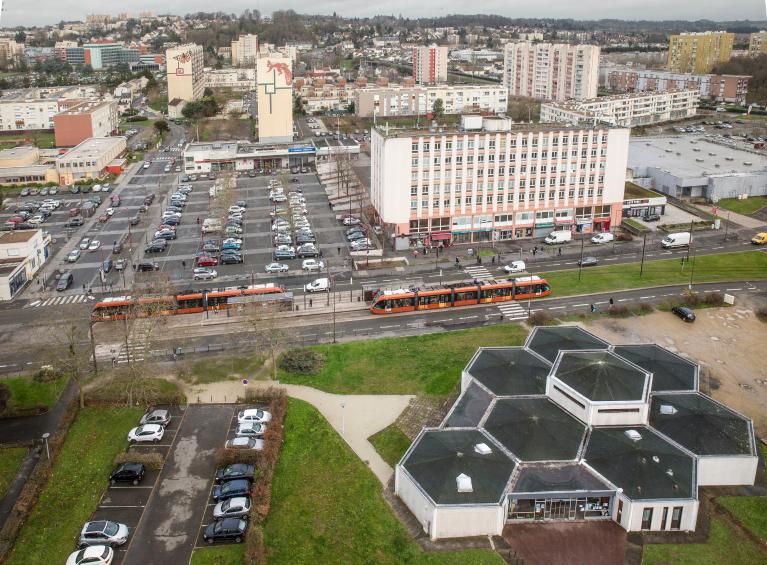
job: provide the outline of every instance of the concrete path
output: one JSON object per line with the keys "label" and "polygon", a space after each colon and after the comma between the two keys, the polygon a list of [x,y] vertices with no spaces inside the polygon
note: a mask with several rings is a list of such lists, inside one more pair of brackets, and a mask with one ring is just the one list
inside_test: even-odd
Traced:
{"label": "concrete path", "polygon": [[9,444],[24,443],[41,440],[42,434],[48,432],[54,434],[58,428],[59,422],[72,398],[78,395],[77,387],[71,379],[65,386],[56,404],[47,412],[41,415],[0,419],[0,444]]}
{"label": "concrete path", "polygon": [[[308,386],[284,384],[272,381],[260,381],[247,386],[265,386],[276,385],[285,388],[289,396],[306,401],[318,409],[331,425],[345,440],[352,449],[369,467],[385,486],[393,474],[393,470],[380,456],[371,444],[367,441],[368,437],[393,423],[412,399],[413,395],[343,395],[327,393]],[[195,402],[210,403],[234,402],[238,396],[246,392],[247,388],[235,380],[191,387],[186,392],[190,402]]]}
{"label": "concrete path", "polygon": [[[718,208],[718,216],[723,220],[728,220],[739,225],[745,228],[757,229],[758,228],[765,225],[765,221],[729,211],[723,208]],[[711,213],[712,205],[696,205],[695,206],[702,211],[709,213]]]}

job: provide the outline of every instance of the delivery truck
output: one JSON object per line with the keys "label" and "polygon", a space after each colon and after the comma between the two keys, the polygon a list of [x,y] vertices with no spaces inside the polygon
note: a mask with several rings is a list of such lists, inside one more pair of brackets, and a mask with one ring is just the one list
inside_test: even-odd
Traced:
{"label": "delivery truck", "polygon": [[672,248],[683,247],[689,246],[691,240],[691,236],[689,232],[682,232],[678,233],[671,233],[666,236],[661,242],[661,246],[666,249]]}
{"label": "delivery truck", "polygon": [[572,235],[571,231],[567,230],[559,230],[551,232],[544,240],[544,243],[551,245],[564,244],[570,242],[572,239]]}

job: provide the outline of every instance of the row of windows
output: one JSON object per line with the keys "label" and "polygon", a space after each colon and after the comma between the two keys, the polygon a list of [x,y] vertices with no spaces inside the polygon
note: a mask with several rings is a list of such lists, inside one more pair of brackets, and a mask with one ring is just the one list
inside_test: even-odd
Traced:
{"label": "row of windows", "polygon": [[[458,197],[451,199],[442,199],[442,206],[448,208],[452,206],[460,206],[464,204],[468,206],[474,205],[481,206],[483,203],[483,198],[479,195],[475,201],[470,195],[464,198]],[[536,193],[531,192],[529,193],[520,193],[516,201],[523,202],[526,200],[531,202],[536,200]],[[495,200],[496,205],[502,205],[505,203],[512,204],[514,200],[513,195],[509,195],[508,199],[504,201],[504,196],[499,194]],[[592,188],[587,191],[578,191],[578,199],[590,198],[594,198],[594,192]],[[545,192],[538,192],[537,197],[538,202],[547,200]],[[489,195],[484,197],[484,204],[493,205],[493,197]],[[431,208],[440,208],[440,199],[431,200]],[[410,207],[412,211],[418,209],[418,200],[412,200]],[[429,208],[429,200],[421,200],[421,208]],[[555,192],[548,192],[548,201],[555,201]],[[598,199],[603,196],[602,189],[598,189],[597,194]],[[564,200],[564,192],[560,192],[557,197],[561,200]],[[571,199],[575,199],[574,192],[570,192],[567,196]]]}
{"label": "row of windows", "polygon": [[[466,192],[471,193],[476,189],[477,193],[484,188],[478,183],[462,185],[461,183],[457,183],[451,186],[446,184],[441,186],[441,191],[439,185],[433,187],[432,191],[436,193],[462,192],[465,188]],[[575,185],[594,185],[596,178],[599,185],[604,184],[604,176],[596,177],[592,175],[588,177],[579,177],[576,183],[576,177],[571,178],[568,184],[566,177],[560,177],[559,182],[559,187],[571,186],[570,191],[574,190]],[[529,186],[526,179],[520,179],[518,187],[520,189],[540,187],[542,188],[546,186],[545,179],[530,179]],[[485,192],[491,192],[496,188],[493,181],[487,181],[484,186]],[[505,181],[498,181],[497,188],[501,192],[506,189]],[[425,195],[429,193],[429,186],[424,183],[421,187],[421,193]],[[418,191],[418,185],[411,185],[411,196],[417,195]],[[548,186],[552,187],[557,185],[556,178],[552,177],[549,180]],[[515,188],[511,182],[509,185],[508,190],[514,190]]]}
{"label": "row of windows", "polygon": [[[524,153],[520,154],[520,161],[525,161],[529,158],[534,160],[539,158],[544,159],[558,159],[560,156],[558,151],[542,151],[539,156],[538,152]],[[607,153],[606,148],[599,149],[594,148],[589,152],[586,148],[579,151],[575,149],[570,152],[570,157],[575,158],[579,156],[584,159],[590,156],[595,158],[598,156],[605,157]],[[448,164],[452,164],[452,156],[439,157],[435,156],[432,160],[433,164],[440,165],[441,163]],[[411,159],[411,165],[416,166],[420,163],[420,158],[416,156]],[[494,162],[497,154],[491,153],[487,155],[488,162]],[[466,163],[474,163],[474,155],[466,155]],[[498,156],[498,162],[505,162],[506,155],[501,152]],[[485,158],[485,154],[477,154],[477,162],[484,162]],[[463,162],[463,155],[456,155],[455,162],[459,164]],[[513,153],[509,155],[509,161],[516,161],[516,154]],[[567,152],[563,151],[560,158],[568,158]],[[429,163],[428,158],[424,157],[423,164]]]}
{"label": "row of windows", "polygon": [[[485,149],[487,140],[487,149],[496,149],[496,139],[483,140],[485,139],[473,140],[460,140],[428,141],[412,141],[411,146],[412,152],[418,152],[420,144],[423,151],[437,150],[441,150],[443,145],[446,150],[452,150],[454,146],[458,150],[463,150],[464,146],[468,149]],[[595,144],[600,142],[600,134],[595,132],[590,137],[587,133],[580,136],[576,134],[572,136],[572,144],[585,143],[590,143]],[[549,138],[546,136],[539,141],[539,137],[534,137],[528,141],[528,137],[523,137],[519,144],[522,147],[530,146],[535,147],[539,146],[546,147],[549,145]],[[570,141],[570,135],[564,135],[561,140],[561,145],[567,145]],[[551,138],[551,146],[556,146],[560,145],[560,141],[558,137]],[[501,134],[499,146],[506,147],[506,136]],[[514,137],[510,139],[509,147],[517,147],[517,139]],[[601,143],[607,143],[607,134],[601,134]]]}
{"label": "row of windows", "polygon": [[[560,164],[558,168],[553,165],[550,170],[547,165],[536,166],[532,165],[529,170],[530,174],[565,173],[570,172],[574,173],[578,171],[596,170],[597,164],[596,162],[588,163],[580,163],[579,167],[577,163],[565,163]],[[468,168],[466,177],[483,177],[486,170],[489,177],[496,176],[495,169],[491,168],[486,169],[482,168],[476,169],[476,176],[474,168]],[[440,169],[434,169],[431,176],[429,170],[422,171],[422,176],[426,182],[430,176],[437,179],[442,177]],[[518,175],[528,174],[528,169],[525,164],[519,167]],[[455,168],[455,178],[463,178],[463,169]],[[498,167],[498,176],[506,176],[506,170],[504,166]],[[510,166],[508,172],[510,176],[517,174],[516,167]],[[419,175],[419,171],[412,171],[411,176],[411,180],[417,180]],[[599,170],[606,169],[604,162],[599,162]],[[445,170],[445,178],[450,178],[449,171]]]}
{"label": "row of windows", "polygon": [[[517,223],[531,222],[537,220],[572,218],[573,214],[573,208],[564,209],[529,211],[499,214],[474,219],[474,223],[488,221],[493,217],[496,224],[512,222],[515,217]],[[469,227],[473,224],[471,216],[454,217],[452,224],[450,216],[437,217],[439,218],[410,220],[409,232],[445,231],[457,226]],[[575,208],[575,216],[579,218],[604,217],[609,217],[611,212],[611,205],[599,205],[594,207],[588,206]]]}

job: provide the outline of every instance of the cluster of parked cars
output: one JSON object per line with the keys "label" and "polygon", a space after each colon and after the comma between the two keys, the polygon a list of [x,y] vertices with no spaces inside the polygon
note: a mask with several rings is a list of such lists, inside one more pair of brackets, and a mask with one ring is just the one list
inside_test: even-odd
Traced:
{"label": "cluster of parked cars", "polygon": [[[166,250],[169,241],[176,239],[176,227],[181,223],[182,211],[186,205],[187,195],[191,190],[191,186],[180,185],[176,192],[171,194],[168,205],[161,216],[161,223],[155,232],[152,240],[144,249],[145,254],[162,252]],[[144,203],[144,207],[150,206],[154,200],[153,194],[146,197]]]}
{"label": "cluster of parked cars", "polygon": [[37,228],[46,221],[61,204],[60,200],[51,198],[40,201],[34,201],[26,202],[15,209],[14,214],[4,223],[4,230],[25,229],[33,229]]}
{"label": "cluster of parked cars", "polygon": [[350,245],[351,251],[365,251],[374,249],[373,242],[368,238],[366,228],[362,224],[360,219],[352,215],[346,215],[342,221],[345,226],[350,226],[345,232],[345,236]]}
{"label": "cluster of parked cars", "polygon": [[[324,267],[323,262],[317,259],[322,255],[316,244],[317,240],[308,218],[308,208],[297,178],[293,178],[290,190],[286,193],[285,188],[280,181],[273,179],[269,181],[269,199],[273,204],[271,229],[274,248],[273,257],[276,261],[303,258],[302,269],[308,272],[321,271]],[[285,272],[289,270],[288,265],[275,262],[266,265],[266,273]]]}
{"label": "cluster of parked cars", "polygon": [[201,229],[203,235],[216,235],[222,232],[225,236],[222,240],[210,237],[203,241],[195,259],[194,280],[212,280],[218,275],[212,267],[219,265],[244,263],[242,233],[243,232],[244,218],[247,211],[247,204],[246,200],[239,200],[227,210],[227,219],[224,225],[216,218],[208,218],[203,221]]}

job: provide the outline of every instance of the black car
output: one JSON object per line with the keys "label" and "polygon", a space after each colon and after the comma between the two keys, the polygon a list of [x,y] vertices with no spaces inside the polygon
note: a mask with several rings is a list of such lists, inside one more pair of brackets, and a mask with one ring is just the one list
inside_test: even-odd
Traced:
{"label": "black car", "polygon": [[71,194],[76,194],[80,193],[80,187],[76,185],[74,185],[69,189]]}
{"label": "black car", "polygon": [[144,198],[143,203],[148,206],[152,204],[154,200],[155,196],[154,194],[150,194]]}
{"label": "black car", "polygon": [[144,253],[156,253],[164,251],[167,247],[166,240],[163,239],[159,239],[154,241],[144,248]]}
{"label": "black car", "polygon": [[236,264],[243,263],[243,259],[242,255],[238,255],[232,253],[220,254],[219,260],[220,264]]}
{"label": "black car", "polygon": [[240,200],[235,202],[235,205],[242,208],[247,208],[247,202],[244,200]]}
{"label": "black car", "polygon": [[137,270],[141,272],[155,271],[159,270],[160,266],[157,262],[147,261],[141,261],[137,266]]}
{"label": "black car", "polygon": [[313,245],[309,244],[301,245],[297,250],[297,256],[300,258],[319,257],[319,252],[317,248]]}
{"label": "black car", "polygon": [[109,477],[110,483],[114,485],[119,482],[130,482],[134,485],[136,485],[144,478],[145,472],[145,468],[142,463],[130,462],[126,462],[117,465],[111,473]]}
{"label": "black car", "polygon": [[684,306],[674,306],[671,310],[673,314],[674,314],[680,318],[684,321],[690,323],[694,322],[696,318],[695,314],[692,309]]}
{"label": "black car", "polygon": [[597,258],[592,256],[587,256],[589,257],[584,257],[578,261],[578,265],[582,266],[583,267],[590,266],[594,266],[598,264],[598,260]]}
{"label": "black car", "polygon": [[241,463],[235,463],[219,469],[216,471],[215,478],[215,482],[218,483],[225,481],[240,479],[251,481],[254,479],[255,474],[255,470],[253,465]]}
{"label": "black car", "polygon": [[299,233],[296,237],[296,243],[300,245],[306,243],[316,243],[316,238],[313,234],[303,233]]}
{"label": "black car", "polygon": [[65,227],[78,227],[83,225],[83,219],[79,217],[69,219],[65,224]]}
{"label": "black car", "polygon": [[242,496],[249,497],[251,493],[251,484],[249,480],[241,479],[227,481],[213,487],[213,499],[217,501],[224,500],[235,497]]}
{"label": "black car", "polygon": [[365,239],[367,237],[364,232],[356,232],[350,235],[347,235],[347,240],[351,242],[358,240]]}
{"label": "black car", "polygon": [[226,518],[226,519],[212,523],[205,527],[203,537],[206,543],[211,544],[217,541],[227,541],[232,540],[238,544],[243,541],[248,525],[248,521],[237,518]]}
{"label": "black car", "polygon": [[137,214],[130,219],[129,223],[133,226],[137,225],[140,221],[140,218]]}
{"label": "black car", "polygon": [[643,217],[643,221],[650,222],[655,222],[660,220],[660,215],[656,214],[648,214]]}

